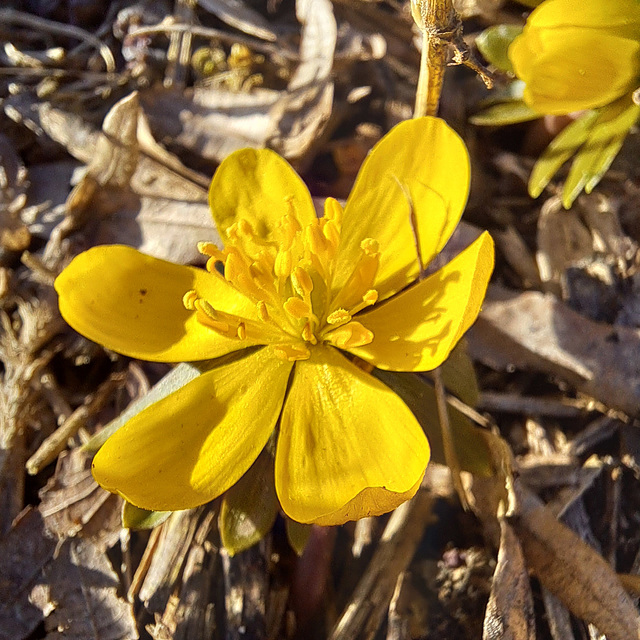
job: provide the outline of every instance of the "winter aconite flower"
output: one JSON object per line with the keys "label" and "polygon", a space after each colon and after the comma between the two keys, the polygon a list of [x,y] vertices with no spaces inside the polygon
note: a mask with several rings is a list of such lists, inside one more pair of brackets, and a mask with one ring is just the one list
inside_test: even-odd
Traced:
{"label": "winter aconite flower", "polygon": [[543,114],[565,114],[580,110],[602,107],[632,92],[640,86],[640,2],[636,0],[583,0],[577,4],[574,0],[545,0],[529,17],[523,31],[509,47],[509,56],[517,77],[525,82],[523,99],[534,110]]}
{"label": "winter aconite flower", "polygon": [[486,233],[439,271],[423,278],[424,268],[445,244],[460,218],[467,196],[470,165],[461,139],[440,119],[426,118],[401,123],[378,143],[365,162],[344,210],[336,200],[326,200],[324,217],[317,219],[309,191],[290,166],[273,151],[245,149],[232,154],[221,164],[212,181],[209,203],[225,249],[204,242],[199,248],[209,259],[205,270],[156,260],[124,246],[98,246],[76,257],[56,281],[62,315],[80,333],[113,350],[136,358],[172,362],[217,359],[209,369],[175,392],[139,413],[108,439],[94,458],[94,475],[99,484],[137,506],[152,510],[179,510],[208,502],[232,486],[248,469],[269,441],[275,447],[275,489],[284,512],[296,521],[331,524],[391,510],[415,494],[429,459],[429,445],[419,424],[401,398],[355,363],[353,355],[373,366],[393,371],[425,371],[440,365],[477,316],[493,265],[493,243]]}

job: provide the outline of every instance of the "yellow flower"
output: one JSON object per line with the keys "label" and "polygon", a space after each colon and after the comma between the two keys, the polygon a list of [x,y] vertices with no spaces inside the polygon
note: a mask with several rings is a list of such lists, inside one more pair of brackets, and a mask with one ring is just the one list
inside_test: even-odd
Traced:
{"label": "yellow flower", "polygon": [[76,257],[56,281],[61,314],[74,329],[106,347],[135,358],[173,362],[215,359],[233,353],[174,393],[139,413],[108,439],[93,460],[96,481],[138,507],[154,510],[178,510],[208,502],[232,486],[248,469],[271,438],[277,436],[275,459],[276,490],[284,512],[295,521],[334,524],[391,510],[415,494],[430,456],[428,442],[414,415],[396,394],[346,356],[350,353],[383,370],[424,371],[440,365],[477,316],[493,265],[493,242],[486,232],[440,271],[419,280],[424,268],[443,247],[461,216],[468,195],[469,159],[462,140],[440,119],[426,118],[401,123],[381,140],[365,161],[343,212],[337,200],[327,199],[323,218],[317,219],[308,189],[290,166],[273,151],[245,149],[232,154],[220,165],[211,183],[210,204],[225,250],[204,242],[199,249],[209,257],[206,270],[160,261],[123,246],[96,247]]}
{"label": "yellow flower", "polygon": [[525,82],[524,99],[527,105],[542,114],[565,114],[580,110],[598,108],[611,103],[637,89],[640,84],[640,2],[635,0],[547,0],[531,13],[522,33],[511,44],[508,54],[517,76]]}

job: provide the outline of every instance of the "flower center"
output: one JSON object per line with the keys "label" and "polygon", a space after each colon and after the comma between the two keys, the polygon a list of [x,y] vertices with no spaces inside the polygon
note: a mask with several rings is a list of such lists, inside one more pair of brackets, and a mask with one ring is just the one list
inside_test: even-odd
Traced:
{"label": "flower center", "polygon": [[255,304],[255,315],[243,317],[217,309],[214,301],[201,298],[196,291],[188,291],[184,297],[185,308],[195,311],[200,322],[223,336],[254,344],[270,344],[278,356],[287,361],[306,359],[310,356],[309,347],[324,342],[345,349],[369,344],[373,339],[373,333],[352,317],[378,300],[378,292],[372,288],[378,268],[380,252],[377,241],[367,237],[360,245],[360,254],[347,281],[339,291],[333,292],[333,279],[340,240],[342,208],[336,200],[330,198],[325,201],[325,215],[303,228],[293,214],[284,214],[271,239],[265,239],[256,233],[248,221],[242,218],[227,230],[228,240],[223,251],[211,243],[199,243],[198,250],[209,257],[206,267],[209,272],[225,281]]}

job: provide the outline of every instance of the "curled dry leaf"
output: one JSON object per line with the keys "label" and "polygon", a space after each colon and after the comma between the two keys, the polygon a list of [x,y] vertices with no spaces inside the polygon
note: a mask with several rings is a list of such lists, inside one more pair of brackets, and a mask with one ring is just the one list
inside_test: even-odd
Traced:
{"label": "curled dry leaf", "polygon": [[584,542],[573,532],[558,521],[539,499],[517,482],[514,486],[519,506],[516,516],[510,521],[520,541],[526,562],[545,587],[557,596],[573,614],[598,628],[610,640],[631,640],[640,638],[640,619],[635,607],[612,568],[595,550]]}
{"label": "curled dry leaf", "polygon": [[519,540],[511,526],[505,519],[500,519],[500,547],[489,600],[485,614],[483,640],[536,640],[535,621],[529,577]]}

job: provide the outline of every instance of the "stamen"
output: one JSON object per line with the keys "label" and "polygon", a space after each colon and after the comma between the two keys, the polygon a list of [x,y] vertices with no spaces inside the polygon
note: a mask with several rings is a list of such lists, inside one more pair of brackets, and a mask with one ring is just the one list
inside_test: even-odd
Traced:
{"label": "stamen", "polygon": [[331,325],[336,325],[343,324],[350,321],[352,319],[352,315],[346,310],[341,308],[332,312],[327,318],[327,323]]}
{"label": "stamen", "polygon": [[290,297],[285,302],[283,306],[286,312],[291,316],[297,319],[308,318],[313,315],[310,305],[306,302],[296,297]]}
{"label": "stamen", "polygon": [[302,297],[305,298],[313,291],[313,282],[307,272],[299,266],[294,269],[294,270],[291,276],[292,285],[296,293]]}
{"label": "stamen", "polygon": [[314,345],[317,344],[317,339],[313,332],[311,325],[308,321],[304,327],[302,332],[302,336],[305,341],[310,343]]}
{"label": "stamen", "polygon": [[356,305],[351,309],[351,313],[354,315],[363,309],[376,303],[378,299],[378,292],[372,289],[367,292],[363,297],[362,302]]}
{"label": "stamen", "polygon": [[185,293],[183,297],[183,304],[186,309],[191,311],[195,310],[195,303],[198,298],[197,294],[195,290],[190,290]]}
{"label": "stamen", "polygon": [[243,341],[246,337],[246,325],[242,322],[238,325],[237,332],[237,337]]}
{"label": "stamen", "polygon": [[257,304],[257,310],[259,318],[264,322],[269,322],[270,318],[267,307],[265,301],[259,300]]}
{"label": "stamen", "polygon": [[379,245],[378,241],[372,238],[366,238],[361,242],[360,246],[363,252],[368,256],[374,256],[379,254]]}
{"label": "stamen", "polygon": [[340,348],[346,349],[364,346],[371,343],[374,337],[374,333],[358,322],[354,321],[332,330],[324,336],[326,341]]}
{"label": "stamen", "polygon": [[338,231],[341,225],[343,214],[343,209],[339,202],[335,198],[329,197],[325,199],[324,210],[324,215],[323,217],[325,220],[334,222],[337,225]]}
{"label": "stamen", "polygon": [[198,252],[204,255],[216,258],[217,261],[224,261],[225,257],[224,252],[217,247],[214,243],[208,242],[199,242],[197,245]]}
{"label": "stamen", "polygon": [[274,268],[275,275],[279,278],[287,278],[290,276],[292,267],[292,258],[290,250],[279,250],[276,257]]}
{"label": "stamen", "polygon": [[310,357],[310,353],[308,349],[302,345],[286,344],[282,344],[274,347],[273,350],[276,356],[283,360],[291,362],[299,360],[305,360]]}

